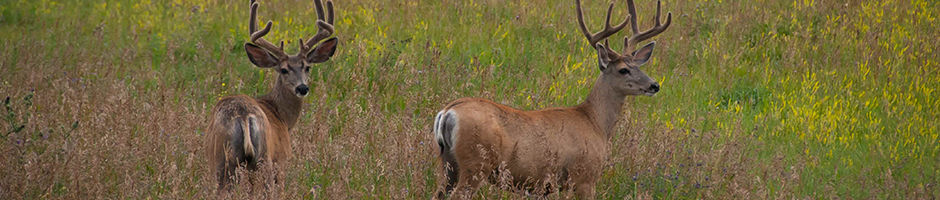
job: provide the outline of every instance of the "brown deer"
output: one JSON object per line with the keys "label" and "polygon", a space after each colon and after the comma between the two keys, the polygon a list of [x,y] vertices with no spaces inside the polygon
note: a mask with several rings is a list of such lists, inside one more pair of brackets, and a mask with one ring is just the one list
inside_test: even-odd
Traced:
{"label": "brown deer", "polygon": [[[647,62],[651,56],[655,42],[650,43],[634,51],[636,44],[664,32],[671,22],[671,12],[667,16],[665,24],[660,23],[660,3],[658,3],[654,27],[641,33],[638,29],[633,0],[626,0],[630,15],[621,24],[612,27],[610,21],[613,4],[609,5],[605,29],[593,34],[589,32],[584,23],[580,0],[576,0],[577,15],[580,29],[597,52],[600,74],[586,100],[578,106],[530,111],[519,110],[484,99],[474,98],[461,98],[449,103],[436,115],[433,130],[442,161],[443,181],[435,198],[444,198],[448,195],[458,198],[470,198],[484,179],[493,184],[505,183],[518,192],[539,192],[543,196],[559,190],[573,190],[580,199],[594,199],[595,187],[610,154],[609,141],[615,124],[619,119],[625,97],[636,95],[652,96],[660,90],[659,84],[638,68]],[[625,27],[629,20],[634,34],[624,38],[625,49],[622,55],[615,52],[607,45],[598,43]]]}
{"label": "brown deer", "polygon": [[[249,25],[250,39],[244,46],[251,63],[260,68],[272,68],[278,73],[277,78],[269,94],[255,98],[245,95],[230,96],[223,98],[215,105],[207,132],[207,143],[209,166],[218,179],[219,192],[231,190],[232,183],[236,180],[235,171],[237,167],[242,166],[254,172],[262,166],[271,167],[276,171],[278,163],[287,161],[291,156],[291,141],[289,132],[295,125],[302,109],[303,98],[309,91],[307,84],[311,65],[329,60],[334,53],[338,42],[336,37],[329,38],[333,33],[333,2],[326,0],[326,16],[324,16],[322,1],[314,0],[318,18],[317,22],[318,30],[314,36],[305,42],[300,38],[300,51],[295,55],[289,55],[284,52],[282,40],[278,47],[262,38],[271,30],[272,22],[268,21],[263,29],[257,31],[256,20],[259,3],[251,0]],[[253,182],[258,173],[252,173],[250,178]],[[280,179],[274,174],[274,181]]]}

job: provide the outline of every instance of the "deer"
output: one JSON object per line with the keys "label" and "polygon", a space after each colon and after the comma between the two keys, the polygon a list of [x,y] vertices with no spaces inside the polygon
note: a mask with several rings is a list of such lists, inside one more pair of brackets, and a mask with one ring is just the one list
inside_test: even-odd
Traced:
{"label": "deer", "polygon": [[[627,0],[629,14],[623,22],[615,26],[610,24],[613,3],[608,7],[605,28],[597,33],[590,33],[585,24],[580,0],[575,0],[580,30],[596,51],[600,73],[586,99],[577,106],[529,111],[520,110],[482,98],[460,98],[446,104],[435,116],[432,130],[441,162],[441,178],[435,199],[453,198],[466,199],[471,198],[482,182],[509,184],[509,188],[515,192],[536,193],[545,196],[561,190],[573,190],[578,199],[594,199],[595,187],[610,155],[610,139],[620,115],[626,97],[640,95],[653,96],[661,89],[659,84],[640,69],[651,57],[655,41],[635,50],[637,43],[651,38],[665,31],[671,23],[672,14],[668,13],[664,25],[660,21],[661,2],[657,1],[657,9],[653,27],[640,33],[638,28],[633,0]],[[607,38],[624,28],[629,20],[633,32],[631,36],[624,37],[624,50],[621,55],[610,48]]]}
{"label": "deer", "polygon": [[[299,52],[293,55],[285,53],[283,40],[278,47],[263,38],[273,28],[270,19],[261,30],[257,29],[257,12],[260,2],[250,1],[249,37],[250,41],[245,43],[244,47],[250,62],[256,67],[275,70],[277,77],[268,94],[256,98],[245,95],[237,95],[221,98],[213,108],[211,118],[206,132],[208,137],[206,144],[209,168],[216,175],[219,193],[232,190],[233,183],[237,180],[235,172],[236,168],[243,167],[251,172],[257,172],[260,167],[272,167],[275,171],[273,179],[278,182],[277,166],[291,158],[291,138],[289,133],[295,126],[302,110],[303,99],[310,91],[308,83],[310,67],[314,64],[326,62],[334,55],[338,42],[337,37],[331,37],[334,32],[333,24],[334,18],[332,1],[327,0],[325,14],[321,0],[314,0],[317,17],[316,23],[318,27],[317,33],[305,42],[301,37],[299,41]],[[250,173],[249,178],[253,185],[260,173]]]}

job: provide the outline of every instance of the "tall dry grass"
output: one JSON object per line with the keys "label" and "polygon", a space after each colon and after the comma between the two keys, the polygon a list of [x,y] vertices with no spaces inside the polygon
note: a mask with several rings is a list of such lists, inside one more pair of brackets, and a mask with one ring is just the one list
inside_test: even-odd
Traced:
{"label": "tall dry grass", "polygon": [[[674,13],[674,26],[656,38],[658,48],[644,70],[662,83],[663,91],[655,97],[628,98],[617,133],[610,141],[613,153],[598,189],[598,199],[692,198],[727,199],[802,198],[852,198],[927,199],[939,197],[940,165],[937,125],[939,79],[937,1],[727,1],[664,1],[664,9]],[[208,173],[202,143],[210,109],[220,97],[233,94],[261,94],[266,92],[275,74],[250,66],[241,46],[247,37],[247,4],[224,1],[101,1],[9,0],[0,4],[0,98],[10,97],[9,108],[0,108],[0,199],[214,199],[214,184]],[[431,117],[443,103],[464,96],[482,97],[524,109],[574,105],[583,99],[597,74],[594,53],[575,28],[573,1],[344,1],[336,0],[337,32],[341,42],[333,60],[312,69],[311,95],[306,98],[303,113],[292,134],[294,159],[285,166],[283,185],[266,192],[246,193],[244,183],[233,197],[332,199],[382,198],[399,199],[427,199],[437,187],[439,167],[430,132]],[[263,1],[262,20],[274,20],[273,40],[299,38],[314,33],[312,4],[307,0]],[[486,184],[478,195],[484,198],[527,198]],[[584,1],[587,19],[602,19],[606,2]],[[654,3],[638,0],[641,24],[647,25]],[[622,1],[616,1],[614,16],[624,16]]]}

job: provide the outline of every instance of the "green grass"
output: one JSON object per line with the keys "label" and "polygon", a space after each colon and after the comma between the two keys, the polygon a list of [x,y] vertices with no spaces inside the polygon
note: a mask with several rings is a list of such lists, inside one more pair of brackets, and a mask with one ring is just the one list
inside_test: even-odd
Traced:
{"label": "green grass", "polygon": [[[940,2],[921,0],[869,2],[775,1],[691,1],[663,1],[663,10],[673,12],[673,26],[655,38],[658,47],[644,71],[663,85],[656,97],[629,97],[612,145],[611,163],[598,186],[598,198],[787,198],[920,199],[940,197],[940,129],[940,107],[938,58]],[[247,1],[99,1],[9,0],[0,3],[0,96],[12,99],[0,128],[4,133],[0,146],[0,198],[69,199],[88,197],[122,198],[206,198],[213,192],[202,145],[210,107],[221,97],[234,94],[263,94],[273,82],[274,73],[250,66],[242,46],[247,39]],[[336,32],[341,42],[334,58],[311,71],[312,96],[306,98],[305,111],[292,134],[295,157],[287,168],[288,179],[280,195],[295,198],[429,198],[436,186],[438,164],[429,132],[433,114],[446,102],[461,97],[482,97],[524,109],[574,105],[583,100],[598,74],[594,53],[578,30],[572,1],[486,1],[336,1]],[[262,1],[260,20],[274,20],[273,31],[266,39],[292,41],[315,34],[315,14],[310,1]],[[585,1],[586,19],[593,30],[599,29],[606,1]],[[640,25],[649,27],[655,4],[650,1],[637,1]],[[491,198],[521,198],[487,185],[479,194]],[[616,1],[614,16],[624,16],[624,2]],[[288,53],[298,50],[295,43],[287,44]]]}

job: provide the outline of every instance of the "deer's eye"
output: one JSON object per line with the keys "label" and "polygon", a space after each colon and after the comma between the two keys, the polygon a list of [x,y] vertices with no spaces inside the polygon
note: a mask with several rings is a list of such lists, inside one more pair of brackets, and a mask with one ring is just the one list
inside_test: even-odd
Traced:
{"label": "deer's eye", "polygon": [[287,74],[288,72],[288,70],[286,69],[282,69],[284,68],[280,69],[280,73],[283,74]]}
{"label": "deer's eye", "polygon": [[310,67],[308,66],[306,67],[305,68],[305,72],[309,72],[310,71]]}
{"label": "deer's eye", "polygon": [[629,75],[630,73],[631,72],[627,69],[625,68],[622,69],[621,70],[620,68],[619,73],[625,75]]}

